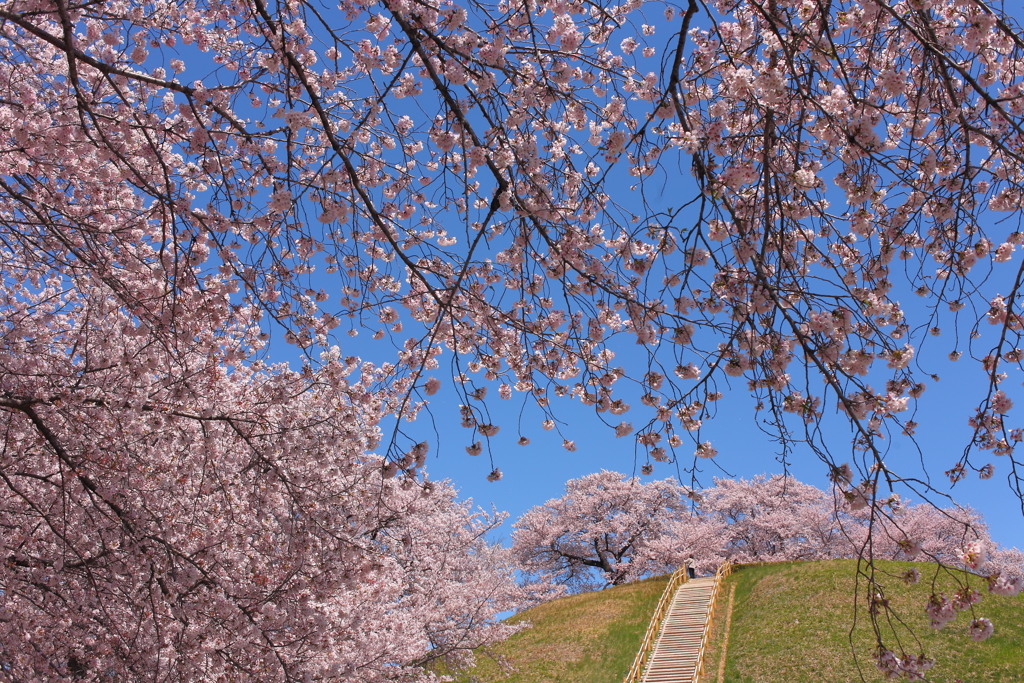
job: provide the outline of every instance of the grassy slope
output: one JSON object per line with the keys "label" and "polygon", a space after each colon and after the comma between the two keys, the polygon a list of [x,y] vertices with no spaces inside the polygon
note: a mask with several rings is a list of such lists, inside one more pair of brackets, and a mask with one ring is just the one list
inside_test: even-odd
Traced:
{"label": "grassy slope", "polygon": [[[855,562],[836,561],[743,567],[727,581],[716,617],[706,665],[706,683],[851,683],[861,680],[850,649],[850,629],[865,682],[884,680],[873,664],[871,628],[862,609],[854,626],[852,611]],[[512,618],[529,620],[535,626],[478,655],[478,666],[456,678],[459,683],[619,683],[628,669],[668,577],[659,577],[616,588],[552,601]],[[995,635],[983,643],[972,643],[965,634],[970,612],[965,612],[940,632],[927,627],[923,607],[935,578],[937,589],[952,594],[952,579],[934,575],[933,565],[917,564],[923,575],[920,585],[908,587],[894,577],[882,579],[894,609],[922,639],[918,646],[902,627],[898,632],[913,653],[921,649],[940,660],[928,679],[937,683],[1005,683],[1024,680],[1024,596],[1013,599],[990,595],[979,585],[984,597],[975,612],[995,622]],[[718,677],[728,596],[735,587],[735,601],[722,679]],[[896,574],[913,565],[907,563],[881,563],[881,568]],[[516,669],[513,673],[499,665],[502,661]]]}
{"label": "grassy slope", "polygon": [[[795,683],[827,681],[833,683],[860,681],[850,648],[850,631],[853,626],[853,643],[866,681],[883,681],[872,660],[872,632],[864,609],[859,610],[856,626],[853,619],[854,561],[836,561],[747,567],[736,572],[725,587],[723,609],[727,603],[730,588],[736,586],[724,677],[718,678],[725,609],[718,610],[707,666],[707,681],[725,683]],[[996,633],[986,642],[974,643],[965,636],[970,612],[963,612],[941,632],[929,629],[923,610],[934,577],[938,589],[950,594],[955,588],[951,577],[936,573],[933,565],[916,564],[923,576],[920,584],[907,588],[895,576],[882,578],[892,605],[907,625],[922,639],[916,645],[903,626],[896,629],[911,652],[923,651],[939,660],[927,679],[936,683],[1024,681],[1024,598],[1005,598],[988,594],[974,576],[972,582],[985,595],[975,614],[992,619]],[[910,563],[881,563],[882,569],[895,573],[914,565]],[[891,627],[886,640],[893,642]]]}
{"label": "grassy slope", "polygon": [[[567,597],[546,603],[515,616],[511,620],[527,619],[534,625],[477,657],[477,666],[456,678],[461,683],[490,683],[497,680],[506,683],[620,683],[631,666],[652,615],[669,577],[657,577],[610,589]],[[502,660],[516,670],[511,674],[499,665]]]}

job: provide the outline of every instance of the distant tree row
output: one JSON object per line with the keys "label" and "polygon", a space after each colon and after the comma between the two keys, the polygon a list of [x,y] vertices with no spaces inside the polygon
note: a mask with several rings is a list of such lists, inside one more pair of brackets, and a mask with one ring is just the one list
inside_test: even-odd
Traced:
{"label": "distant tree row", "polygon": [[868,514],[864,489],[852,486],[842,468],[836,472],[836,486],[831,493],[780,475],[742,480],[721,479],[699,493],[670,480],[643,483],[615,472],[604,471],[567,482],[565,495],[529,510],[515,524],[513,552],[529,575],[577,590],[620,584],[650,574],[671,570],[692,557],[699,572],[710,572],[723,562],[791,561],[867,557],[896,560],[931,560],[943,566],[963,566],[990,578],[996,590],[1019,591],[1024,557],[1017,549],[996,549],[979,514],[967,508],[937,508],[927,504],[909,505],[893,494],[883,503],[884,517]]}

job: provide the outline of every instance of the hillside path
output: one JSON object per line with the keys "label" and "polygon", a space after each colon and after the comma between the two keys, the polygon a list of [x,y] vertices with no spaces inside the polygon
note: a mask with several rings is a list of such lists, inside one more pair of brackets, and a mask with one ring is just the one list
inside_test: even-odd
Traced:
{"label": "hillside path", "polygon": [[690,683],[698,664],[697,660],[703,636],[706,619],[715,585],[715,577],[692,579],[677,589],[642,678],[642,683]]}

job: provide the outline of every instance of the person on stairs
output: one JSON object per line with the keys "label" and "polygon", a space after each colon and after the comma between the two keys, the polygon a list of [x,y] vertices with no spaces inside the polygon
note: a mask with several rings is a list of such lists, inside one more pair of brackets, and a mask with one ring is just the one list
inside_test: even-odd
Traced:
{"label": "person on stairs", "polygon": [[685,560],[684,564],[686,568],[687,575],[690,580],[696,578],[696,573],[695,568],[696,564],[692,555]]}

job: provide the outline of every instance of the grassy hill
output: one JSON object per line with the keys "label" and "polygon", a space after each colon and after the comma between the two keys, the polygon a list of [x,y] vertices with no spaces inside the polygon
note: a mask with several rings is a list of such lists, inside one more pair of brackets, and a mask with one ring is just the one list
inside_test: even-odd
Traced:
{"label": "grassy hill", "polygon": [[534,625],[485,652],[477,652],[478,666],[455,679],[463,683],[621,683],[632,663],[655,608],[668,580],[665,575],[601,591],[576,595],[551,601],[512,617],[512,621],[526,619]]}
{"label": "grassy hill", "polygon": [[[853,653],[867,682],[884,680],[873,664],[871,627],[863,608],[853,620],[854,561],[832,561],[742,567],[733,574],[724,588],[707,659],[705,683],[851,683],[862,680]],[[534,626],[478,656],[478,666],[456,678],[461,683],[620,683],[629,668],[668,577],[659,577],[611,589],[555,600],[512,618],[530,620]],[[978,683],[1024,681],[1024,597],[1006,598],[990,595],[972,578],[984,596],[975,613],[995,622],[996,633],[986,642],[974,643],[966,637],[970,611],[961,614],[941,632],[929,629],[923,609],[934,579],[936,588],[951,594],[955,587],[951,576],[935,575],[934,565],[903,563],[880,563],[880,568],[894,575],[884,582],[893,607],[921,640],[917,645],[904,626],[886,627],[890,643],[895,632],[913,653],[922,650],[940,660],[927,679],[936,683]],[[907,587],[896,577],[910,566],[917,566],[923,575],[920,584]],[[731,591],[734,599],[725,660],[721,657],[725,637],[726,609]]]}
{"label": "grassy hill", "polygon": [[[830,561],[743,567],[727,580],[722,610],[718,611],[707,666],[710,680],[725,683],[847,683],[861,680],[854,657],[858,660],[866,681],[885,680],[872,661],[873,633],[863,601],[854,621],[855,561]],[[963,612],[942,630],[929,629],[923,607],[934,586],[949,595],[956,589],[954,578],[923,563],[883,562],[878,567],[892,575],[882,580],[887,596],[903,623],[886,624],[882,632],[888,643],[895,643],[898,636],[911,654],[923,651],[938,661],[927,677],[935,683],[1024,681],[1024,597],[1008,598],[988,594],[976,576],[970,582],[985,596],[975,608],[975,615],[993,620],[995,635],[980,644],[969,640],[966,633],[971,611]],[[725,608],[734,589],[733,610],[728,636],[727,657],[722,667],[721,648],[725,635]],[[916,586],[905,586],[897,575],[915,565],[921,571],[922,579]],[[920,639],[916,643],[908,628]]]}

